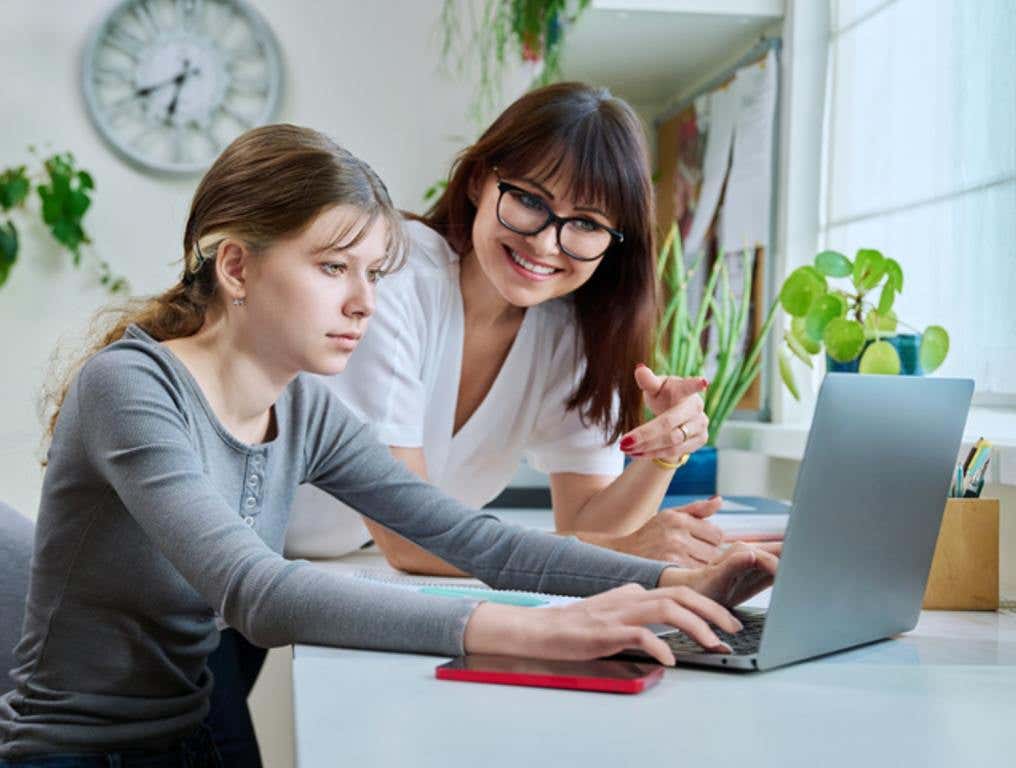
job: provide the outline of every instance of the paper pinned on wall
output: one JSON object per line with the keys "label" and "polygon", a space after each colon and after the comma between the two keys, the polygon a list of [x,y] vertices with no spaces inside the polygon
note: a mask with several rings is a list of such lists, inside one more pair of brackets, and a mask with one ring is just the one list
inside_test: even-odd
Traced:
{"label": "paper pinned on wall", "polygon": [[735,120],[732,156],[720,224],[719,241],[724,253],[767,247],[770,234],[774,124],[777,90],[777,66],[775,52],[770,50],[763,61],[738,70],[733,85]]}
{"label": "paper pinned on wall", "polygon": [[705,245],[706,235],[715,215],[730,163],[730,151],[733,138],[736,115],[736,98],[731,84],[712,93],[709,102],[709,127],[702,164],[702,186],[689,233],[684,242],[684,252],[690,258],[696,256]]}

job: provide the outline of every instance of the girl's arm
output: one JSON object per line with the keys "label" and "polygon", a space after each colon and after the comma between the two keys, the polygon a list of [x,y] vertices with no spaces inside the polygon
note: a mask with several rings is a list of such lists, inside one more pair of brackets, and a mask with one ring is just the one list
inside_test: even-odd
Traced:
{"label": "girl's arm", "polygon": [[[390,566],[406,572],[418,574],[461,577],[467,574],[417,545],[363,515],[363,521],[370,532],[375,543],[385,556]],[[422,448],[389,446],[391,454],[424,481],[428,480],[425,456]]]}

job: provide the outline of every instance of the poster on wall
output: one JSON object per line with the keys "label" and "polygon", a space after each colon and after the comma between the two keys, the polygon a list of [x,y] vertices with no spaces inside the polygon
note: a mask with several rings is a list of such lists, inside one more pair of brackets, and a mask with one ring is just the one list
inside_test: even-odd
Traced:
{"label": "poster on wall", "polygon": [[[749,325],[744,331],[743,345],[751,345],[760,326],[764,295],[765,254],[769,247],[772,214],[774,142],[777,92],[777,66],[775,50],[769,48],[765,55],[732,71],[712,88],[694,98],[656,126],[659,168],[657,186],[658,230],[662,239],[676,221],[681,237],[687,264],[701,264],[689,280],[689,305],[693,313],[701,301],[706,277],[718,257],[725,260],[735,300],[740,299],[746,269],[751,270],[752,300]],[[740,408],[757,410],[762,404],[757,380],[740,404]]]}

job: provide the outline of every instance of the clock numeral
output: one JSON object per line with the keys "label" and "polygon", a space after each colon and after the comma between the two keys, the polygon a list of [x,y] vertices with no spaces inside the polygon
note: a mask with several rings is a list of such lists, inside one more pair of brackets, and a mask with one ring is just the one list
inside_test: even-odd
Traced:
{"label": "clock numeral", "polygon": [[242,94],[263,95],[267,95],[269,89],[267,84],[262,81],[250,78],[232,76],[226,90]]}
{"label": "clock numeral", "polygon": [[216,111],[217,111],[241,124],[246,129],[253,127],[252,121],[247,117],[237,112],[224,104],[217,105]]}
{"label": "clock numeral", "polygon": [[107,105],[106,108],[107,113],[113,118],[125,115],[139,105],[139,96],[133,93],[117,100]]}
{"label": "clock numeral", "polygon": [[158,37],[161,31],[160,25],[151,9],[147,0],[141,0],[132,7],[132,13],[135,18],[142,27],[147,30],[152,38]]}
{"label": "clock numeral", "polygon": [[183,127],[178,127],[174,130],[171,142],[171,149],[172,161],[177,164],[181,164],[187,161],[189,157],[185,147],[185,135]]}
{"label": "clock numeral", "polygon": [[[264,54],[260,44],[252,43],[239,48],[225,48],[222,53],[229,55],[233,61],[241,60],[254,61],[258,61],[264,58]],[[233,66],[231,62],[226,66]]]}
{"label": "clock numeral", "polygon": [[135,61],[139,59],[141,51],[145,48],[146,42],[122,29],[115,29],[108,34],[105,40],[106,44],[120,51]]}
{"label": "clock numeral", "polygon": [[96,67],[93,71],[93,79],[99,83],[120,83],[129,85],[133,85],[133,79],[130,73],[123,70],[108,66]]}
{"label": "clock numeral", "polygon": [[176,0],[175,5],[175,13],[177,20],[177,26],[184,31],[195,31],[201,28],[205,19],[205,6],[203,0]]}
{"label": "clock numeral", "polygon": [[210,127],[205,126],[198,132],[207,139],[210,147],[212,157],[217,156],[222,148],[219,141],[215,136]]}

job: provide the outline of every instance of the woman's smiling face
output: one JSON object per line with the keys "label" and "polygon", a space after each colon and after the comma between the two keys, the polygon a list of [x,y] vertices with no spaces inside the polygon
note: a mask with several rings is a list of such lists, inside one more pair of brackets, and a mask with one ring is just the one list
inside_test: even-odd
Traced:
{"label": "woman's smiling face", "polygon": [[590,279],[602,260],[582,261],[571,258],[560,249],[557,238],[557,229],[552,223],[534,235],[519,234],[506,227],[498,218],[499,181],[504,181],[525,192],[525,203],[535,206],[540,202],[559,217],[579,217],[603,226],[615,228],[616,223],[601,206],[569,197],[567,180],[558,175],[541,182],[527,176],[499,175],[489,172],[479,187],[476,203],[477,210],[472,229],[473,251],[486,278],[509,304],[519,307],[532,306],[573,292]]}

